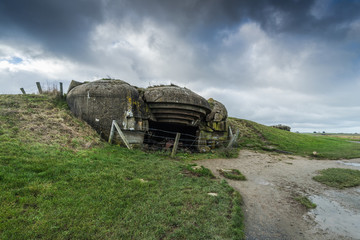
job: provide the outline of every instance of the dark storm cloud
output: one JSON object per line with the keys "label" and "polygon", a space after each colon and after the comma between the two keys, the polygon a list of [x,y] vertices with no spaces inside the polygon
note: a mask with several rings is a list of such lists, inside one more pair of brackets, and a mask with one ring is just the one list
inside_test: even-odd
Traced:
{"label": "dark storm cloud", "polygon": [[85,56],[88,49],[89,34],[97,24],[101,24],[104,20],[116,22],[120,25],[127,21],[131,23],[134,28],[141,30],[143,20],[148,18],[161,24],[171,24],[183,33],[184,37],[200,41],[207,40],[209,45],[215,40],[217,32],[222,29],[230,29],[238,26],[245,21],[255,21],[265,30],[271,32],[299,32],[307,34],[314,34],[320,36],[326,34],[339,36],[345,32],[349,23],[358,17],[360,10],[360,1],[332,1],[327,5],[326,14],[321,14],[317,17],[311,14],[311,10],[316,6],[314,1],[276,0],[278,1],[260,0],[256,1],[222,0],[194,0],[180,1],[158,0],[146,1],[142,0],[120,1],[111,0],[67,1],[49,0],[45,1],[41,0],[24,1],[2,0],[0,4],[0,39],[5,40],[15,38],[28,39],[42,45],[46,50],[61,55],[72,55],[80,58]]}
{"label": "dark storm cloud", "polygon": [[326,37],[341,37],[348,29],[348,25],[355,20],[359,19],[360,5],[360,1],[343,1],[331,0],[327,1],[301,0],[277,0],[273,1],[265,0],[250,1],[246,0],[230,0],[226,1],[220,0],[196,0],[180,1],[158,0],[152,1],[135,0],[131,1],[123,1],[120,5],[118,1],[109,1],[108,5],[111,10],[114,17],[119,16],[121,11],[121,16],[131,16],[134,24],[140,23],[137,20],[147,17],[151,18],[162,23],[172,23],[185,33],[196,34],[200,37],[207,36],[213,36],[212,34],[220,29],[236,27],[240,24],[247,21],[253,21],[259,23],[262,28],[267,31],[277,33],[281,32],[296,33]]}
{"label": "dark storm cloud", "polygon": [[1,33],[0,40],[9,41],[17,38],[19,42],[24,42],[28,41],[42,45],[48,51],[54,52],[58,55],[71,55],[84,54],[87,49],[88,33],[92,30],[93,26],[103,20],[103,10],[102,1],[93,0],[87,1],[76,1],[40,0],[24,1],[2,0],[0,3],[0,31]]}
{"label": "dark storm cloud", "polygon": [[[274,31],[306,34],[324,37],[341,37],[348,29],[348,25],[355,20],[359,19],[360,1],[355,0],[351,1],[326,0],[324,1],[272,1],[269,7],[263,11],[270,13],[263,14],[262,17],[256,11],[252,13],[265,29]],[[280,19],[281,23],[277,24],[276,21],[270,21],[277,17],[277,14]]]}

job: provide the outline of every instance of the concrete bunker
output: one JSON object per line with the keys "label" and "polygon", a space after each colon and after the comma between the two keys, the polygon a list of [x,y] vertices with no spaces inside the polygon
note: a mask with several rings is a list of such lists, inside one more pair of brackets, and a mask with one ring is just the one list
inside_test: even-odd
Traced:
{"label": "concrete bunker", "polygon": [[[205,120],[206,115],[211,112],[210,104],[202,97],[188,89],[179,87],[174,85],[168,86],[156,86],[147,88],[144,93],[144,101],[148,104],[152,117],[149,122],[149,132],[154,135],[164,137],[166,147],[171,146],[171,142],[177,132],[181,133],[180,142],[180,147],[187,148],[191,150],[198,148],[199,127],[201,122]],[[149,135],[150,140],[153,138]],[[153,142],[149,140],[150,144]]]}
{"label": "concrete bunker", "polygon": [[116,120],[131,145],[146,145],[151,147],[164,148],[168,148],[172,146],[176,133],[181,133],[179,147],[195,151],[206,151],[224,144],[228,140],[227,112],[225,106],[218,102],[212,99],[207,100],[188,89],[172,85],[148,87],[147,89],[141,89],[133,86],[121,80],[105,79],[86,83],[72,82],[68,90],[67,101],[72,112],[78,117],[84,120],[100,133],[103,138],[108,139],[110,131],[112,120]]}

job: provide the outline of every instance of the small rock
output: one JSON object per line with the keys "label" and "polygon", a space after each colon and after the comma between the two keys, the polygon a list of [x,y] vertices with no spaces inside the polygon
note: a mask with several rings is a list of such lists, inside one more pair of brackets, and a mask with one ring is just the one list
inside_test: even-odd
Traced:
{"label": "small rock", "polygon": [[199,152],[204,153],[209,152],[211,150],[210,147],[206,146],[203,146],[199,147]]}
{"label": "small rock", "polygon": [[217,193],[213,193],[211,192],[209,193],[208,194],[208,195],[216,197],[217,196],[219,195]]}
{"label": "small rock", "polygon": [[87,142],[86,144],[85,142],[85,148],[88,149],[92,147],[92,143],[91,142]]}
{"label": "small rock", "polygon": [[201,169],[201,166],[194,166],[190,168],[194,169],[193,170]]}

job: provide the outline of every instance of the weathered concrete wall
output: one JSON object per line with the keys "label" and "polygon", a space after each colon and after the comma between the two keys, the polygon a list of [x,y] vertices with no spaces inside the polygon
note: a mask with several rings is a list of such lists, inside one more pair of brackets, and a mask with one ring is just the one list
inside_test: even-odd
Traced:
{"label": "weathered concrete wall", "polygon": [[106,138],[109,136],[112,120],[116,120],[118,123],[121,129],[128,130],[146,131],[148,126],[149,113],[144,102],[140,96],[136,88],[121,80],[99,80],[93,82],[85,83],[77,86],[71,89],[67,96],[67,101],[70,108],[73,113],[87,122]]}
{"label": "weathered concrete wall", "polygon": [[206,121],[211,122],[209,121],[217,122],[226,121],[227,117],[228,116],[227,111],[224,105],[218,101],[215,100],[211,98],[207,100],[211,108],[211,112],[207,115],[206,120]]}
{"label": "weathered concrete wall", "polygon": [[148,87],[145,91],[144,95],[147,103],[163,103],[161,102],[170,103],[178,103],[199,106],[210,110],[210,106],[206,99],[186,88],[184,88],[174,85],[166,85],[164,86],[160,86]]}
{"label": "weathered concrete wall", "polygon": [[211,112],[206,116],[206,121],[203,121],[199,128],[200,130],[200,134],[198,146],[199,151],[205,151],[209,148],[214,148],[225,145],[227,141],[228,137],[228,133],[227,114],[227,110],[223,104],[211,98],[207,100],[211,108]]}

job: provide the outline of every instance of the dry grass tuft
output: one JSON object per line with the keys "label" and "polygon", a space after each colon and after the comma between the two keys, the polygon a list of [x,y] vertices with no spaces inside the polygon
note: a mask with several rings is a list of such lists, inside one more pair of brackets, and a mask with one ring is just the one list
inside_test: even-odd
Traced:
{"label": "dry grass tuft", "polygon": [[74,118],[68,109],[65,100],[58,98],[58,94],[47,94],[43,95],[0,95],[0,121],[2,132],[9,134],[9,136],[14,136],[24,142],[33,142],[36,137],[36,142],[51,145],[56,145],[76,150],[89,148],[101,144],[100,137],[88,124],[81,120]]}

